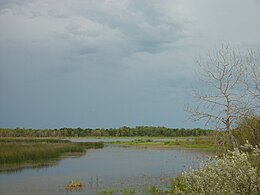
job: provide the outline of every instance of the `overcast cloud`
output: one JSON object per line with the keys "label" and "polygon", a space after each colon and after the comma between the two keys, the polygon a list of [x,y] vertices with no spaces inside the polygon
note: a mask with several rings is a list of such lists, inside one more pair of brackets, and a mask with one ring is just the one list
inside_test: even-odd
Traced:
{"label": "overcast cloud", "polygon": [[209,49],[226,42],[241,48],[260,48],[260,2],[256,0],[218,0],[214,1],[202,0],[106,0],[22,0],[0,0],[0,127],[30,127],[35,128],[84,127],[112,127],[146,125],[177,127],[202,127],[202,123],[195,123],[187,122],[183,108],[190,100],[188,94],[191,87],[196,81],[195,71],[196,67],[195,59],[200,56],[204,57]]}

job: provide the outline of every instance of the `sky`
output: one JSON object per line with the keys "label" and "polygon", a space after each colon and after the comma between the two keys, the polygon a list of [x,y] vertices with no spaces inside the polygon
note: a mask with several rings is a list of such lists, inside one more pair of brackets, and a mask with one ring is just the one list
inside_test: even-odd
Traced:
{"label": "sky", "polygon": [[204,127],[202,122],[195,123],[189,120],[184,108],[191,100],[189,93],[197,82],[196,72],[197,68],[196,59],[206,57],[208,51],[224,43],[228,43],[242,49],[260,48],[260,0],[254,0],[143,0],[0,0],[0,127],[15,128],[53,128],[70,127],[93,128],[109,128],[125,126],[162,126],[178,128]]}

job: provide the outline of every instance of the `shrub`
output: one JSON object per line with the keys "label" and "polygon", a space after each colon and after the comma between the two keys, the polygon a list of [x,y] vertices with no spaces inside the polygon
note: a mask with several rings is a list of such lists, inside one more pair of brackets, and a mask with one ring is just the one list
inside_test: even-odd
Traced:
{"label": "shrub", "polygon": [[[238,149],[227,153],[220,158],[216,158],[215,161],[208,163],[204,164],[200,169],[196,170],[191,170],[191,172],[185,172],[173,180],[172,187],[172,194],[210,194],[214,195],[231,194],[252,195],[260,193],[260,179],[257,173],[257,169],[253,167],[249,160],[250,157],[248,153],[239,151]],[[253,154],[259,155],[259,149],[254,147],[254,151],[258,151]]]}
{"label": "shrub", "polygon": [[247,143],[245,142],[249,142],[251,145],[256,146],[256,145],[260,146],[260,116],[249,116],[251,117],[246,117],[242,118],[236,129],[232,130],[232,133],[238,145],[243,145]]}

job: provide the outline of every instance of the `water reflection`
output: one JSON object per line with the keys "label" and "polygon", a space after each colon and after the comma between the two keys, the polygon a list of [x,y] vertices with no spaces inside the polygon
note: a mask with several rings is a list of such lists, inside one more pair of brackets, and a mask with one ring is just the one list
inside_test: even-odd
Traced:
{"label": "water reflection", "polygon": [[130,142],[136,140],[141,140],[145,141],[149,140],[155,142],[173,141],[180,140],[191,140],[194,138],[184,138],[186,137],[180,138],[181,137],[176,138],[172,137],[173,138],[151,138],[143,137],[145,138],[128,137],[108,137],[92,138],[89,137],[85,138],[76,138],[64,139],[74,142],[103,142],[107,143],[116,142]]}
{"label": "water reflection", "polygon": [[20,165],[18,164],[10,165],[4,166],[6,165],[1,165],[0,174],[2,173],[11,174],[18,173],[23,171],[27,169],[46,169],[53,166],[58,166],[60,161],[66,158],[78,158],[84,156],[86,152],[83,152],[79,153],[74,153],[68,154],[70,153],[65,154],[60,157],[56,159],[48,160],[41,163],[35,163],[29,164],[31,163],[24,164],[24,163]]}

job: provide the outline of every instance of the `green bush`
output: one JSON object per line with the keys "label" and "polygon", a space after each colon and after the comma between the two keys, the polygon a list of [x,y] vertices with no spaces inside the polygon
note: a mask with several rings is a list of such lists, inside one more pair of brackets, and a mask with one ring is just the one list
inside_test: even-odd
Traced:
{"label": "green bush", "polygon": [[234,137],[237,143],[237,145],[243,145],[247,143],[245,142],[249,142],[251,145],[256,146],[256,145],[260,146],[260,116],[253,116],[249,117],[246,117],[242,118],[236,129],[232,130],[232,134]]}
{"label": "green bush", "polygon": [[[250,157],[249,153],[242,152],[238,150],[230,151],[221,158],[216,158],[214,162],[207,163],[197,170],[191,170],[191,172],[185,172],[173,180],[172,187],[172,194],[198,194],[219,195],[226,194],[231,195],[235,194],[248,195],[255,195],[260,194],[260,179],[256,168],[251,165],[250,161]],[[259,148],[254,148],[253,155],[259,155]]]}

